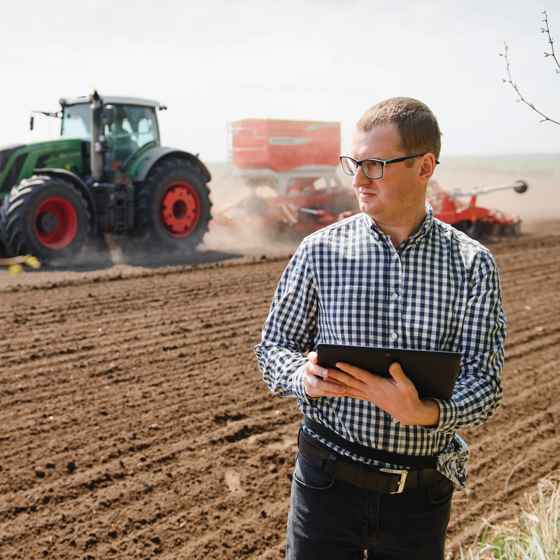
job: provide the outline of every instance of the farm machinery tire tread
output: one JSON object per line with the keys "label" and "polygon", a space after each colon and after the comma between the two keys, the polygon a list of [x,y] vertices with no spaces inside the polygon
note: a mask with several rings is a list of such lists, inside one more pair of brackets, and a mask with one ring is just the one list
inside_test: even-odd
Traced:
{"label": "farm machinery tire tread", "polygon": [[[71,182],[61,178],[41,175],[34,175],[12,188],[10,194],[6,196],[0,211],[0,233],[10,257],[29,254],[38,258],[41,263],[69,264],[79,252],[88,239],[91,218],[85,198]],[[47,230],[42,229],[42,221],[46,215]]]}
{"label": "farm machinery tire tread", "polygon": [[211,218],[211,208],[210,191],[203,175],[194,165],[182,158],[171,157],[162,160],[155,165],[144,182],[137,186],[136,197],[136,226],[130,238],[133,248],[140,249],[194,250],[206,234]]}

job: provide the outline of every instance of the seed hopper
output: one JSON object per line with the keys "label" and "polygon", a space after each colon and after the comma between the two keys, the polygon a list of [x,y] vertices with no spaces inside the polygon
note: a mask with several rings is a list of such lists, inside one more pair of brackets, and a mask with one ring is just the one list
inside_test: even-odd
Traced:
{"label": "seed hopper", "polygon": [[214,212],[214,225],[252,225],[278,231],[312,232],[358,210],[357,202],[353,191],[343,186],[337,174],[340,151],[340,123],[332,122],[247,119],[232,123],[230,153],[237,175],[243,178],[252,193],[247,197]]}

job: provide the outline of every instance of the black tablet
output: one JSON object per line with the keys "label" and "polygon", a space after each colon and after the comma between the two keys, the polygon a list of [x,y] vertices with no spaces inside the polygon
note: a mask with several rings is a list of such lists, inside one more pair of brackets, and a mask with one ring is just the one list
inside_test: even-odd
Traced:
{"label": "black tablet", "polygon": [[457,378],[462,356],[459,352],[428,351],[342,345],[318,344],[317,349],[319,366],[330,368],[336,368],[336,363],[342,362],[357,366],[379,376],[390,377],[388,369],[392,363],[399,362],[405,374],[414,384],[421,398],[433,397],[447,400],[451,398]]}

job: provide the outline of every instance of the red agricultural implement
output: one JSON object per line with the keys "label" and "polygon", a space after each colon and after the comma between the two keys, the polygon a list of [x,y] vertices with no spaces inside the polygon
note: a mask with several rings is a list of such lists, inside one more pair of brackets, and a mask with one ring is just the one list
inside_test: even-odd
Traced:
{"label": "red agricultural implement", "polygon": [[[516,236],[520,234],[520,220],[518,216],[512,215],[496,210],[490,210],[477,205],[477,196],[499,190],[512,189],[519,193],[527,192],[528,186],[524,181],[480,188],[475,188],[468,191],[445,191],[434,181],[430,181],[428,188],[427,197],[434,210],[434,216],[445,222],[466,233],[472,238],[487,237]],[[462,202],[461,197],[470,197],[469,203]]]}
{"label": "red agricultural implement", "polygon": [[[337,174],[340,150],[340,124],[335,122],[296,121],[256,119],[246,119],[232,123],[230,156],[239,174],[251,189],[251,194],[244,199],[217,210],[214,216],[213,225],[250,226],[276,231],[309,233],[360,211],[353,190],[343,186]],[[475,238],[480,237],[516,235],[520,234],[520,221],[518,217],[477,206],[477,196],[494,191],[511,188],[520,193],[527,191],[527,184],[521,180],[515,183],[462,191],[445,191],[433,180],[428,186],[428,200],[432,205],[436,217]],[[471,196],[469,203],[463,201],[466,196]]]}
{"label": "red agricultural implement", "polygon": [[220,209],[214,213],[213,225],[248,225],[278,231],[312,232],[338,220],[343,215],[348,215],[358,210],[356,198],[353,191],[343,187],[337,175],[340,151],[340,123],[328,122],[247,119],[231,123],[231,158],[238,171],[237,172],[251,189],[251,195],[245,199]]}

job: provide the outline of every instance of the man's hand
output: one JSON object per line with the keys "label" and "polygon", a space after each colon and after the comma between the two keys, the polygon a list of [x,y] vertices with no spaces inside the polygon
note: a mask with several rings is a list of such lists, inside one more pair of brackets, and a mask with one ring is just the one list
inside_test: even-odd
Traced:
{"label": "man's hand", "polygon": [[336,370],[324,368],[316,364],[318,357],[316,352],[310,352],[308,355],[308,361],[304,367],[303,380],[306,394],[312,398],[327,396],[330,397],[337,397],[346,396],[346,387],[330,375],[336,372]]}
{"label": "man's hand", "polygon": [[413,384],[404,373],[400,365],[396,362],[390,366],[389,371],[392,377],[388,378],[375,375],[355,366],[344,363],[336,363],[338,369],[326,369],[317,365],[317,355],[314,351],[308,354],[309,360],[305,367],[304,374],[304,384],[306,392],[310,397],[331,396],[329,397],[346,396],[371,402],[392,416],[403,425],[411,425],[434,426],[439,423],[440,410],[438,404],[433,399],[420,399],[416,389]]}

